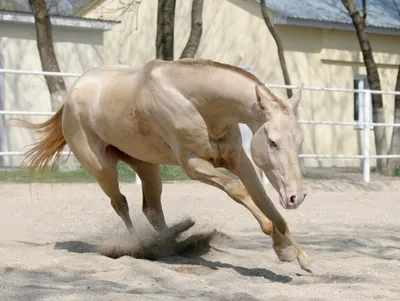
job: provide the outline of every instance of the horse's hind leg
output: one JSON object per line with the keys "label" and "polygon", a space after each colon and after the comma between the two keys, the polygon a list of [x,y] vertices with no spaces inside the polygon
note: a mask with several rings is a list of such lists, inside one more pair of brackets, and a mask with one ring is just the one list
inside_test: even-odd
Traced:
{"label": "horse's hind leg", "polygon": [[162,186],[161,170],[159,165],[150,164],[143,162],[137,164],[136,171],[140,178],[142,182],[143,200],[142,206],[142,210],[144,214],[153,227],[158,231],[166,230],[167,228],[161,202]]}
{"label": "horse's hind leg", "polygon": [[90,130],[84,130],[79,124],[71,122],[69,126],[64,128],[64,135],[71,150],[82,165],[93,177],[95,177],[99,185],[107,196],[110,198],[112,207],[121,218],[130,232],[134,234],[134,228],[129,213],[129,209],[126,198],[120,191],[118,181],[118,173],[117,168],[118,156],[115,148],[106,146],[104,142],[94,133]]}
{"label": "horse's hind leg", "polygon": [[167,228],[161,202],[162,186],[162,182],[160,166],[156,164],[153,164],[137,160],[124,154],[118,157],[133,168],[142,181],[142,190],[143,200],[142,209],[144,214],[154,229],[160,232],[167,229]]}

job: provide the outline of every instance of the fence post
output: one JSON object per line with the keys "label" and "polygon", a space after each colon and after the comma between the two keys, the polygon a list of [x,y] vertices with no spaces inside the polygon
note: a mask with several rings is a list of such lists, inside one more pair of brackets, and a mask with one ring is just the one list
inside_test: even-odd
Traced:
{"label": "fence post", "polygon": [[364,158],[363,165],[363,174],[364,182],[370,183],[370,126],[371,122],[370,117],[370,110],[371,110],[370,106],[371,102],[371,91],[366,91],[368,92],[364,92],[363,103],[364,127],[363,131],[364,133],[363,160]]}

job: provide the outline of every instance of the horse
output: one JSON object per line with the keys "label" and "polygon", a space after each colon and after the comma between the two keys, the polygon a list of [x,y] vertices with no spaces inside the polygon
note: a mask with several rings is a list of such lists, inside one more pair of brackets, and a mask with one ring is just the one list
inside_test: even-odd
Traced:
{"label": "horse", "polygon": [[[263,233],[271,237],[274,251],[280,261],[291,262],[296,259],[303,270],[314,274],[315,263],[293,236],[285,220],[267,195],[255,167],[261,168],[278,194],[280,205],[287,210],[298,208],[307,195],[299,162],[299,151],[304,138],[294,112],[301,99],[303,83],[290,99],[281,99],[271,92],[256,76],[238,67],[207,59],[184,59],[173,61],[165,61],[156,59],[148,62],[137,70],[125,65],[110,65],[91,69],[82,74],[72,85],[61,108],[45,122],[36,124],[20,120],[20,125],[44,135],[23,156],[23,162],[28,161],[31,175],[37,170],[41,173],[51,161],[56,162],[66,144],[85,170],[93,176],[130,232],[135,233],[126,198],[119,189],[117,163],[122,160],[135,171],[142,181],[142,211],[153,228],[160,233],[168,229],[161,204],[162,184],[160,164],[181,166],[189,178],[215,187],[223,191],[234,201],[244,206],[258,222]],[[250,155],[243,148],[239,123],[246,124],[252,132]],[[221,172],[218,168],[226,168],[239,179],[233,179]]]}

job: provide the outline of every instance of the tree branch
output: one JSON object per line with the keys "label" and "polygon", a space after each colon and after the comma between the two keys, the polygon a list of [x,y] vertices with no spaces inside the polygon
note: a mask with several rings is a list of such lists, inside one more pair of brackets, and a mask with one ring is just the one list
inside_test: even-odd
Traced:
{"label": "tree branch", "polygon": [[[36,29],[37,41],[37,46],[43,71],[60,72],[60,69],[56,57],[53,42],[52,31],[52,27],[45,0],[28,0],[34,16]],[[60,107],[64,100],[64,97],[66,93],[66,88],[65,83],[62,77],[50,76],[45,76],[46,83],[50,94],[52,110],[55,111]]]}
{"label": "tree branch", "polygon": [[366,0],[362,0],[362,2],[363,16],[364,22],[366,21],[367,13]]}
{"label": "tree branch", "polygon": [[397,5],[396,0],[393,0],[393,2],[397,11],[397,12],[400,16],[400,7]]}
{"label": "tree branch", "polygon": [[156,59],[169,60],[169,61],[174,59],[174,32],[175,10],[176,5],[175,0],[158,0],[157,23],[156,48]]}
{"label": "tree branch", "polygon": [[193,0],[192,4],[191,19],[191,29],[189,37],[186,45],[180,57],[181,58],[194,58],[200,43],[202,34],[202,20],[203,4],[203,0]]}
{"label": "tree branch", "polygon": [[[271,21],[268,15],[268,11],[266,6],[265,5],[265,0],[261,0],[260,3],[262,15],[266,25],[268,28],[276,43],[278,52],[279,59],[284,79],[285,86],[286,85],[291,85],[289,74],[288,72],[284,54],[283,44],[279,36],[279,35]],[[288,98],[292,97],[293,93],[291,89],[286,89]]]}
{"label": "tree branch", "polygon": [[[364,63],[367,71],[367,76],[370,89],[375,90],[381,90],[381,85],[378,70],[374,59],[373,52],[365,28],[366,27],[364,19],[360,14],[353,0],[341,0],[351,17],[358,39],[361,51],[362,51]],[[385,117],[382,99],[382,94],[372,94],[373,123],[385,123]],[[380,127],[374,127],[376,153],[379,155],[383,155],[387,153],[387,141],[385,128]],[[377,170],[380,172],[385,171],[387,160],[385,159],[377,159]]]}

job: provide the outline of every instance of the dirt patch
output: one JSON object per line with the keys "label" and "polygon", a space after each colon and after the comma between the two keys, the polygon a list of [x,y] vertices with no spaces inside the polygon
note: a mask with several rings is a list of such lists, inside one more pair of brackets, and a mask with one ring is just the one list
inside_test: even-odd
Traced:
{"label": "dirt patch", "polygon": [[97,184],[35,184],[31,186],[23,184],[0,184],[0,296],[0,300],[15,301],[27,300],[68,301],[74,300],[123,301],[139,299],[145,301],[154,300],[171,301],[187,299],[203,301],[220,300],[296,300],[300,301],[321,300],[339,301],[346,300],[399,300],[400,292],[400,250],[399,243],[400,181],[395,179],[385,180],[373,179],[370,186],[354,179],[341,178],[328,180],[307,179],[308,196],[298,210],[287,211],[282,209],[270,185],[266,185],[267,192],[288,223],[294,236],[316,263],[329,273],[323,276],[311,275],[301,269],[296,261],[289,263],[280,262],[272,248],[272,240],[262,233],[259,225],[250,212],[217,189],[200,183],[164,184],[162,202],[167,224],[171,227],[171,233],[158,236],[141,212],[141,186],[121,183],[121,188],[128,200],[132,219],[140,237],[140,244],[134,244],[128,234],[124,225]]}
{"label": "dirt patch", "polygon": [[166,257],[180,255],[185,256],[189,256],[194,254],[198,255],[207,252],[210,248],[210,241],[219,233],[215,230],[193,234],[186,238],[182,239],[181,235],[186,231],[193,227],[195,223],[192,219],[188,218],[172,226],[166,231],[159,233],[152,231],[145,231],[137,232],[137,237],[131,234],[125,234],[123,237],[115,238],[107,242],[99,248],[100,254],[115,259],[124,256],[129,256],[142,259],[155,260]]}

